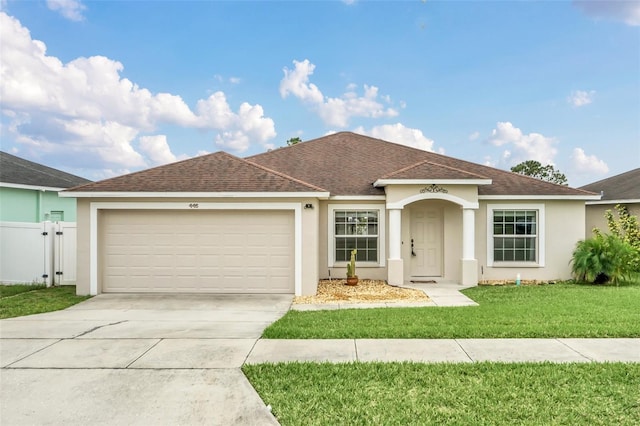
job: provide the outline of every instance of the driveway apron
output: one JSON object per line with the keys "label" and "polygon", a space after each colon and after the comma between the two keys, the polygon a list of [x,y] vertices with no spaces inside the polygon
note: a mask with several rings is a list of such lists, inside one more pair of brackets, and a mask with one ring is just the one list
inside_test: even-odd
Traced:
{"label": "driveway apron", "polygon": [[167,425],[180,424],[235,425],[278,424],[240,370],[265,327],[285,314],[291,305],[292,295],[169,295],[103,294],[62,311],[4,320],[0,321],[0,424],[14,425],[49,424],[83,425],[92,424]]}

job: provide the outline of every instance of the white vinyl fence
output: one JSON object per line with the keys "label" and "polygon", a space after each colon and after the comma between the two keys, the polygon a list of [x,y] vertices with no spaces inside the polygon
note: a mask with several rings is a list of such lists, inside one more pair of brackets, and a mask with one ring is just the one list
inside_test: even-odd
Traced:
{"label": "white vinyl fence", "polygon": [[53,284],[58,285],[74,284],[76,279],[76,222],[50,222],[38,223],[0,222],[0,282],[9,284],[14,283],[43,283],[49,286]]}

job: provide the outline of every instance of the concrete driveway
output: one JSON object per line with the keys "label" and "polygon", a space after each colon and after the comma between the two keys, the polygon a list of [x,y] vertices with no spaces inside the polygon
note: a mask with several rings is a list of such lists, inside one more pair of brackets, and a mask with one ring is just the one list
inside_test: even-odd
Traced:
{"label": "concrete driveway", "polygon": [[244,424],[278,424],[239,369],[265,327],[285,314],[293,300],[291,295],[106,295],[100,295],[62,311],[0,321],[0,401],[0,425],[51,424],[79,425],[94,424],[126,424],[130,425],[199,424],[217,425]]}

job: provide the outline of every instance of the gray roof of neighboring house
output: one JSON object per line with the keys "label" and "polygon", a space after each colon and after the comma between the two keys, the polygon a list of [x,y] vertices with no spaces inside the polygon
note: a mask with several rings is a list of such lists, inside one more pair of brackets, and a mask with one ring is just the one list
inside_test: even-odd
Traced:
{"label": "gray roof of neighboring house", "polygon": [[88,183],[90,180],[43,165],[23,159],[7,153],[0,151],[0,182],[14,184],[43,187],[60,188],[68,188]]}
{"label": "gray roof of neighboring house", "polygon": [[640,200],[640,167],[632,170],[592,183],[580,187],[580,189],[603,194],[601,199],[602,201],[611,200]]}

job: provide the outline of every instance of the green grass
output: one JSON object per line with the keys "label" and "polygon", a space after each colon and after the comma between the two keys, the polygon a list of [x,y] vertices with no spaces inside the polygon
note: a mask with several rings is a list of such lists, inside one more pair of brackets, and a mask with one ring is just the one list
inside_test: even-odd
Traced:
{"label": "green grass", "polygon": [[0,286],[0,319],[16,317],[59,310],[66,308],[89,298],[91,296],[76,296],[75,291],[75,286],[66,286],[45,288],[41,286],[17,285]]}
{"label": "green grass", "polygon": [[640,337],[640,285],[598,286],[563,283],[552,285],[530,286],[477,287],[462,291],[480,306],[447,308],[443,307],[406,308],[354,309],[328,311],[291,311],[264,331],[264,338],[418,338],[522,338],[581,337]]}
{"label": "green grass", "polygon": [[14,285],[0,285],[0,299],[18,294],[40,289],[46,288],[45,284],[16,284]]}
{"label": "green grass", "polygon": [[303,363],[245,365],[242,369],[265,403],[272,406],[274,414],[282,425],[411,425],[422,424],[497,425],[640,425],[640,364],[611,363],[607,364],[513,364],[491,363],[456,364],[377,363],[327,364]]}
{"label": "green grass", "polygon": [[336,364],[299,363],[244,365],[243,370],[264,402],[272,406],[274,414],[282,425],[390,425],[443,424],[470,425],[640,425],[640,364],[613,363],[609,364],[532,364],[485,363],[468,364],[366,363]]}

